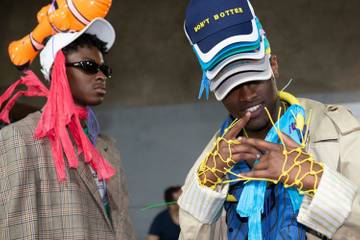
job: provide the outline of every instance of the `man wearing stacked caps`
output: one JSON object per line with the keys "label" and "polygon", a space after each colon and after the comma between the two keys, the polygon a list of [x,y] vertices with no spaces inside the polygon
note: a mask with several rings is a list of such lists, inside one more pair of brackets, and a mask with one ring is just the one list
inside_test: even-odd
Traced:
{"label": "man wearing stacked caps", "polygon": [[360,184],[357,174],[360,170],[360,124],[347,109],[341,106],[327,105],[307,99],[298,99],[290,94],[277,89],[276,80],[279,76],[277,57],[271,54],[270,46],[260,22],[248,0],[191,0],[187,8],[184,27],[187,36],[200,63],[203,73],[199,96],[213,92],[217,100],[222,102],[229,113],[221,128],[210,141],[189,172],[183,187],[183,192],[179,199],[181,232],[180,239],[295,239],[360,239],[360,197],[357,191]]}
{"label": "man wearing stacked caps", "polygon": [[[19,121],[3,128],[0,132],[0,239],[135,239],[128,213],[128,196],[124,172],[120,166],[120,157],[113,140],[99,134],[99,126],[90,107],[101,104],[106,93],[106,80],[111,77],[111,68],[104,63],[104,55],[112,46],[115,40],[115,31],[109,22],[102,18],[96,18],[78,32],[58,33],[50,37],[40,55],[40,64],[45,78],[50,81],[50,89],[46,88],[33,72],[29,71],[0,97],[0,106],[7,101],[0,114],[0,119],[8,123],[10,111],[19,95],[47,97],[47,101],[42,110],[31,114]],[[18,85],[25,85],[27,89],[13,94]]]}

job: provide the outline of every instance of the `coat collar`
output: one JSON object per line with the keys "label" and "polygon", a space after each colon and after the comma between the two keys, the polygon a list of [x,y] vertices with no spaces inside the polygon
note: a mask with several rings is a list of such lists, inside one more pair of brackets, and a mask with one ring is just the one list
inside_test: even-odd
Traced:
{"label": "coat collar", "polygon": [[317,142],[329,140],[337,140],[341,135],[345,135],[352,132],[360,129],[360,124],[347,108],[339,105],[326,105],[316,101],[307,99],[299,99],[301,105],[303,106],[308,117],[311,111],[310,128],[310,142]]}
{"label": "coat collar", "polygon": [[326,107],[325,105],[315,101],[307,99],[303,99],[299,99],[301,105],[306,111],[307,118],[310,117],[309,131],[310,142],[317,142],[329,140],[334,140],[339,138],[338,133],[334,125],[331,120],[326,114]]}

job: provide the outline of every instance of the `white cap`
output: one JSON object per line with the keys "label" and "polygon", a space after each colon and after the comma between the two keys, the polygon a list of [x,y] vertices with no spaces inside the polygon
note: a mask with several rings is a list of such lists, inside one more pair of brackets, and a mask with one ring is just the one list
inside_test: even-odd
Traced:
{"label": "white cap", "polygon": [[46,80],[50,80],[50,70],[53,64],[57,52],[71,43],[83,34],[86,33],[94,35],[102,41],[106,43],[105,47],[107,52],[111,48],[114,43],[115,39],[115,31],[111,24],[106,20],[102,18],[96,18],[91,22],[79,32],[74,32],[58,33],[54,35],[49,39],[44,48],[40,53],[40,60],[41,70]]}
{"label": "white cap", "polygon": [[268,69],[268,67],[270,64],[269,59],[269,55],[264,55],[266,56],[262,59],[258,60],[242,60],[234,62],[228,65],[220,71],[218,75],[216,75],[216,77],[211,80],[211,86],[210,90],[212,91],[218,87],[221,83],[225,81],[232,76],[239,73],[244,72],[262,72]]}
{"label": "white cap", "polygon": [[269,80],[273,74],[272,71],[270,64],[268,64],[267,69],[264,71],[241,72],[234,75],[230,77],[221,83],[218,87],[214,89],[213,85],[212,87],[213,82],[210,82],[210,89],[213,89],[214,94],[217,100],[220,101],[234,88],[237,86],[246,82],[252,81]]}

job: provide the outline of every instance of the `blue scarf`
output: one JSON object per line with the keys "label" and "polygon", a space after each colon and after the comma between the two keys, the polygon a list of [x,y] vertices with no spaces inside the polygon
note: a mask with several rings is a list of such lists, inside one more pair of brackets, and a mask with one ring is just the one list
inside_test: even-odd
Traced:
{"label": "blue scarf", "polygon": [[[246,184],[243,182],[235,182],[230,184],[229,194],[233,195],[240,200],[236,203],[225,202],[225,208],[227,212],[228,239],[243,239],[247,238],[253,240],[267,239],[272,240],[282,237],[285,239],[305,239],[305,229],[296,220],[297,214],[302,201],[302,196],[293,188],[285,189],[281,183],[276,185],[268,183],[264,181],[251,181]],[[298,129],[296,125],[296,116],[299,114],[305,118],[305,110],[300,106],[295,104],[290,106],[275,125],[278,128],[298,143],[301,143],[303,129]],[[232,172],[236,173],[247,172],[251,170],[245,161],[241,161],[233,167]],[[266,141],[276,143],[281,143],[274,126],[268,133],[265,139]],[[224,123],[221,129],[221,135],[234,119],[229,117]],[[231,179],[237,178],[229,173],[228,177]]]}

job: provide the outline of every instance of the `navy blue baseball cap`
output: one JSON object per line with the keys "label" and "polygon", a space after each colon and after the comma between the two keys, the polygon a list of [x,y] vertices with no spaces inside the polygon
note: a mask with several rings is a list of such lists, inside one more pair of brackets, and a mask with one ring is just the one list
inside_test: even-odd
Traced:
{"label": "navy blue baseball cap", "polygon": [[[254,10],[248,0],[190,0],[190,1],[186,10],[184,26],[186,35],[196,51],[203,61],[207,62],[226,46],[236,42],[253,42],[259,40],[259,31],[256,25]],[[211,52],[208,56],[205,55]]]}

